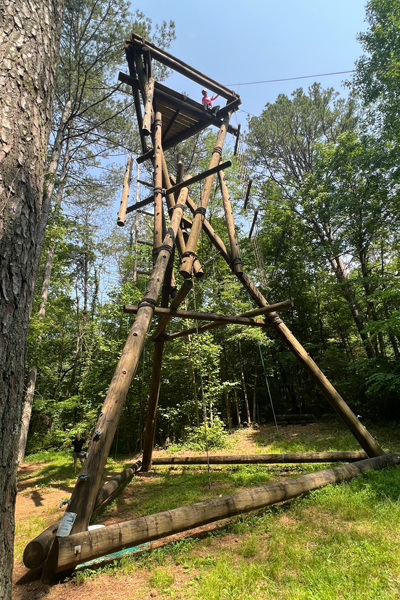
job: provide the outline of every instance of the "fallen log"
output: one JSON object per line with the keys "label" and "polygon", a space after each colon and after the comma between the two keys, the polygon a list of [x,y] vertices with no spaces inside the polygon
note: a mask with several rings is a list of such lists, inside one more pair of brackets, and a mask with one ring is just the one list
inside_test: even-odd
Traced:
{"label": "fallen log", "polygon": [[[304,453],[286,453],[250,455],[233,455],[227,456],[219,455],[209,456],[209,464],[272,464],[303,463],[318,463],[341,462],[354,462],[368,458],[366,453],[362,451],[347,451],[343,452],[326,452]],[[153,466],[172,465],[207,465],[207,456],[174,456],[172,457],[154,457],[152,462]]]}
{"label": "fallen log", "polygon": [[136,519],[119,523],[93,531],[77,533],[64,538],[56,538],[57,563],[56,572],[61,572],[70,569],[83,562],[129,547],[191,529],[216,521],[261,508],[296,497],[304,493],[330,484],[337,483],[350,479],[370,469],[380,469],[400,463],[400,454],[392,453],[325,470],[265,486],[251,489],[232,495],[214,499]]}
{"label": "fallen log", "polygon": [[[24,551],[23,558],[23,562],[26,567],[30,569],[38,567],[46,558],[57,532],[60,521],[57,521],[28,543]],[[94,513],[97,512],[121,493],[131,480],[136,472],[141,468],[143,462],[139,461],[129,467],[106,482],[98,491],[95,504]]]}

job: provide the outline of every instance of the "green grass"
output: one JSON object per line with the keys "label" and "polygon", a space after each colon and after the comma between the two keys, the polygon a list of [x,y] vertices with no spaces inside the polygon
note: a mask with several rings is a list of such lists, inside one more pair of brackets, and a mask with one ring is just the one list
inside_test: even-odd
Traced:
{"label": "green grass", "polygon": [[[170,597],[179,600],[267,600],[396,600],[400,595],[400,466],[379,471],[370,471],[348,482],[319,489],[284,504],[231,519],[223,527],[202,538],[186,538],[120,561],[100,570],[84,570],[75,579],[77,584],[84,585],[87,577],[104,577],[104,585],[112,587],[111,577],[125,578],[129,597],[129,579],[139,581],[142,592],[137,599],[147,598],[153,588],[164,598]],[[216,466],[211,469],[211,491],[208,487],[206,467],[158,468],[146,477],[138,477],[127,492],[108,509],[120,520],[153,513],[236,492],[248,487],[262,485],[330,467],[328,465],[262,465]],[[357,449],[353,439],[340,431],[339,427],[322,424],[312,438],[305,428],[286,430],[281,440],[254,433],[255,443],[261,452],[283,452]],[[50,472],[46,463],[35,481],[45,483],[49,476],[58,477],[65,470],[69,473],[69,457],[63,459],[55,457]],[[395,428],[378,431],[378,437],[385,448],[396,449],[398,437]],[[32,520],[22,526],[33,536],[42,525]],[[123,468],[123,463],[111,461],[108,467],[115,471]],[[237,439],[248,434],[237,433]]]}

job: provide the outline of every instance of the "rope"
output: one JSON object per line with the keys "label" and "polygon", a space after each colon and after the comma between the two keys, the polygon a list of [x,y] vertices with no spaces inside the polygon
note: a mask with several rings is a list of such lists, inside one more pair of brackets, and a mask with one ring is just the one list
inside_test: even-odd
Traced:
{"label": "rope", "polygon": [[[265,366],[262,352],[260,343],[258,341],[258,346],[261,360],[265,379],[268,393],[272,410],[274,420],[277,433],[277,437],[278,436],[280,435],[276,418],[273,402],[271,394],[269,385]],[[283,462],[284,461],[284,457],[282,453]]]}
{"label": "rope", "polygon": [[[208,433],[207,416],[203,385],[202,372],[202,362],[201,357],[200,350],[198,350],[198,355],[200,366],[200,378],[202,401],[203,419],[205,435],[207,462],[208,488],[211,489],[211,480],[210,467],[209,456]],[[195,311],[197,311],[196,305],[196,301],[195,286],[193,286],[193,290],[194,304]],[[198,336],[198,321],[196,321],[196,331]]]}

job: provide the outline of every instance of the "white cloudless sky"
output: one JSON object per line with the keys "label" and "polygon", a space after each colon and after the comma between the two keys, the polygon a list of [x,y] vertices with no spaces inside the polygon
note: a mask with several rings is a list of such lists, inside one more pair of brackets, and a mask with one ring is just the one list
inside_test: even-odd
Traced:
{"label": "white cloudless sky", "polygon": [[[350,70],[354,68],[354,62],[362,53],[360,45],[356,38],[358,33],[366,30],[365,15],[365,0],[172,0],[138,0],[132,3],[132,8],[140,10],[155,23],[172,20],[176,23],[176,40],[171,44],[170,52],[219,82],[225,84],[243,84],[248,82]],[[255,85],[231,86],[242,98],[242,109],[258,116],[267,102],[274,102],[279,93],[289,94],[298,87],[306,88],[317,80],[325,87],[330,86],[347,95],[341,84],[350,74]],[[202,87],[174,74],[165,84],[200,101]],[[242,112],[237,114],[239,122],[245,123],[246,115]]]}

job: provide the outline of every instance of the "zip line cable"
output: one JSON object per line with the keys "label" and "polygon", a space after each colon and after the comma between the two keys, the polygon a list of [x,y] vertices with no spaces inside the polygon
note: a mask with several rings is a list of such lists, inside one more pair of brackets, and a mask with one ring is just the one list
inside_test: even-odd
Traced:
{"label": "zip line cable", "polygon": [[321,77],[353,73],[359,71],[363,72],[384,70],[400,66],[398,63],[395,63],[390,65],[377,67],[368,67],[360,70],[356,69],[334,72],[325,73],[284,78],[266,80],[250,82],[241,83],[237,83],[223,84],[229,87],[249,85],[255,85],[269,83],[281,82],[298,80],[317,77]]}

